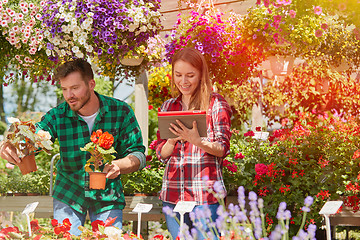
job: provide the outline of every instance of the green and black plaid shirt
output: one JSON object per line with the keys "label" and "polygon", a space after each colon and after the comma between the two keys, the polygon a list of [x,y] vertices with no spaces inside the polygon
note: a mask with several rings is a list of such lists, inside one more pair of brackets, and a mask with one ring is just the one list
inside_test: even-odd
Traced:
{"label": "green and black plaid shirt", "polygon": [[[87,160],[90,156],[90,153],[81,151],[79,147],[84,147],[90,140],[90,133],[87,123],[73,111],[70,108],[68,104],[64,102],[44,115],[42,119],[38,124],[38,127],[49,132],[53,139],[58,139],[60,146],[60,154],[61,158],[57,165],[57,174],[54,188],[53,197],[69,205],[74,209],[85,214],[89,208],[97,214],[104,211],[114,209],[122,209],[126,206],[123,191],[123,187],[119,176],[115,179],[107,179],[105,190],[90,190],[88,186],[88,173],[84,171],[84,166]],[[127,103],[116,99],[97,94],[100,101],[100,109],[93,127],[93,131],[101,129],[110,133],[114,136],[114,147],[117,152],[116,159],[122,158],[132,153],[136,156],[142,155],[145,157],[141,161],[146,159],[144,153],[145,149],[142,139],[141,131],[132,109]]]}

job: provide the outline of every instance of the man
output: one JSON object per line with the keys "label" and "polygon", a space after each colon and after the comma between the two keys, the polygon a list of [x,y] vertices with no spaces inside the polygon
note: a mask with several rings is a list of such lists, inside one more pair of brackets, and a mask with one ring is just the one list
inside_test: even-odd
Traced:
{"label": "man", "polygon": [[[36,126],[51,133],[52,140],[59,139],[61,160],[57,164],[57,173],[53,195],[54,218],[61,222],[68,217],[72,225],[70,233],[74,235],[80,235],[79,226],[84,224],[88,212],[91,221],[100,220],[104,221],[110,217],[116,219],[113,225],[122,229],[122,210],[126,204],[123,192],[123,187],[120,180],[120,174],[125,174],[140,170],[145,166],[146,159],[144,153],[145,149],[143,145],[141,132],[133,111],[129,105],[122,101],[101,95],[94,91],[95,83],[91,66],[88,62],[80,59],[67,62],[58,68],[54,78],[60,83],[65,102],[50,110]],[[107,174],[107,184],[105,190],[91,190],[88,186],[88,174],[84,170],[84,166],[90,154],[79,149],[89,142],[91,133],[99,129],[108,132],[114,136],[114,147],[117,152],[116,158],[111,165],[105,165],[104,170]],[[17,155],[14,147],[9,144],[3,144],[0,150],[1,157],[12,163],[16,163],[21,161]]]}

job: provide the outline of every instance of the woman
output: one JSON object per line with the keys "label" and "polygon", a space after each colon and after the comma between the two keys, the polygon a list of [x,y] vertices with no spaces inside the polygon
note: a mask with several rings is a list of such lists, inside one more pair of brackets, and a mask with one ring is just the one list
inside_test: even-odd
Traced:
{"label": "woman", "polygon": [[[163,202],[163,206],[173,209],[178,201],[196,201],[196,205],[193,212],[206,208],[210,208],[212,220],[215,221],[217,217],[216,211],[219,205],[217,198],[206,190],[206,186],[212,185],[216,182],[220,182],[225,193],[225,190],[222,174],[222,166],[223,158],[229,154],[231,131],[230,132],[231,124],[230,120],[232,113],[231,109],[226,101],[220,94],[212,92],[212,85],[209,78],[208,69],[205,59],[201,53],[197,50],[192,48],[185,48],[174,55],[172,62],[172,70],[171,89],[173,98],[164,102],[160,111],[207,110],[206,120],[207,124],[207,138],[200,138],[195,121],[192,129],[185,127],[181,122],[177,122],[179,126],[171,125],[170,131],[178,137],[165,140],[163,139],[159,140],[156,148],[157,154],[159,159],[167,164],[163,179],[163,183],[160,198]],[[177,238],[179,231],[179,225],[177,220],[172,216],[165,214],[166,222],[173,239]],[[185,222],[191,229],[192,225],[188,213],[185,217]],[[197,239],[204,239],[202,232],[198,226],[197,231]],[[207,229],[204,231],[211,231]],[[178,214],[177,218],[180,219]]]}

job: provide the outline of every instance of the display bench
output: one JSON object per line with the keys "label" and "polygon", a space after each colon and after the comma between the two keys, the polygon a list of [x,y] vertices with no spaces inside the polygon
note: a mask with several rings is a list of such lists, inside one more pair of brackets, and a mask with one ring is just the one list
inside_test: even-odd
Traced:
{"label": "display bench", "polygon": [[[158,196],[125,196],[126,206],[123,212],[123,220],[129,221],[133,221],[133,232],[136,233],[137,229],[138,214],[133,212],[132,211],[138,203],[151,204],[154,206],[148,213],[141,214],[141,232],[145,240],[148,233],[148,221],[159,221],[164,220],[164,216],[162,212],[162,203]],[[53,198],[50,196],[0,196],[0,211],[9,212],[22,212],[27,204],[35,202],[39,202],[39,203],[34,213],[36,218],[53,218]],[[231,203],[237,204],[237,196],[229,196],[226,201],[227,205]]]}
{"label": "display bench", "polygon": [[[0,199],[0,211],[13,212],[22,212],[27,204],[35,202],[39,202],[39,203],[35,211],[35,218],[53,218],[53,198],[50,196],[2,196]],[[137,221],[137,213],[133,213],[132,210],[138,203],[154,204],[152,210],[148,213],[142,215],[142,221],[158,221],[163,219],[162,208],[162,204],[157,196],[125,196],[126,206],[123,212],[123,219],[130,221]]]}

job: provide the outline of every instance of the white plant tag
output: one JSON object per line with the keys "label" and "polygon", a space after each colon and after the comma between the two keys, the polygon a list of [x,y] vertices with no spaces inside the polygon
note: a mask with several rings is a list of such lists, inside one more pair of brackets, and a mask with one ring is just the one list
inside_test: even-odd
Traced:
{"label": "white plant tag", "polygon": [[330,201],[326,202],[320,211],[319,214],[324,215],[336,214],[338,210],[341,206],[343,203],[343,201]]}
{"label": "white plant tag", "polygon": [[176,212],[182,213],[191,212],[194,208],[196,206],[196,202],[194,201],[179,201],[176,205],[173,211]]}
{"label": "white plant tag", "polygon": [[39,203],[40,202],[35,202],[27,204],[25,208],[22,213],[23,214],[28,214],[34,212]]}
{"label": "white plant tag", "polygon": [[132,211],[138,213],[147,213],[153,208],[153,204],[149,204],[137,203],[137,205],[135,207]]}

